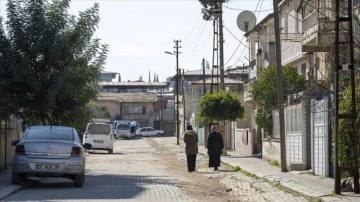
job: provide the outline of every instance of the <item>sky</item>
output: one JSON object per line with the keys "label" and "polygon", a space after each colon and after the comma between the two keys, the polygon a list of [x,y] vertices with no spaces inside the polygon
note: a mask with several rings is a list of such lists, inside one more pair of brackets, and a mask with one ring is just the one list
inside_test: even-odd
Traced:
{"label": "sky", "polygon": [[[99,3],[100,11],[100,21],[95,36],[100,39],[101,43],[110,45],[108,55],[104,70],[121,74],[121,81],[131,81],[138,80],[141,76],[144,81],[149,81],[149,73],[152,81],[156,74],[161,82],[176,74],[176,55],[165,54],[165,51],[174,52],[175,40],[180,40],[179,67],[183,72],[202,69],[201,63],[203,58],[212,66],[213,56],[213,21],[203,21],[202,6],[198,0],[72,0],[69,12],[75,15],[93,6],[94,3]],[[258,23],[268,14],[273,12],[273,0],[231,0],[223,5],[224,45],[224,68],[246,65],[248,64],[248,50],[244,32],[237,27],[237,17],[242,11],[246,10],[254,12]],[[0,0],[0,16],[6,16],[6,0]]]}

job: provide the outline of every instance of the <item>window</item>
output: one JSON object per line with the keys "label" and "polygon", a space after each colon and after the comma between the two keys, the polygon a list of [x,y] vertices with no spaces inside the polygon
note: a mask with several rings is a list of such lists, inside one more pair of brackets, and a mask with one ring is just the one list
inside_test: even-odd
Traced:
{"label": "window", "polygon": [[301,74],[302,76],[306,76],[306,63],[303,63],[301,66]]}
{"label": "window", "polygon": [[142,115],[146,114],[146,106],[141,104],[135,103],[131,103],[127,104],[127,106],[124,106],[123,110],[124,114],[144,114]]}
{"label": "window", "polygon": [[299,15],[301,15],[297,12],[295,12],[295,33],[300,33],[301,32],[300,29],[300,22]]}
{"label": "window", "polygon": [[285,16],[285,20],[284,31],[286,35],[289,33],[289,25],[288,21],[289,19],[289,15],[288,11],[286,11]]}
{"label": "window", "polygon": [[88,133],[93,134],[99,134],[108,135],[111,131],[111,126],[106,124],[89,124],[88,129],[87,127]]}
{"label": "window", "polygon": [[25,134],[25,139],[28,140],[41,140],[39,139],[48,140],[58,140],[73,141],[74,139],[74,135],[72,130],[53,129],[47,128],[46,129],[32,130],[28,130],[26,136]]}

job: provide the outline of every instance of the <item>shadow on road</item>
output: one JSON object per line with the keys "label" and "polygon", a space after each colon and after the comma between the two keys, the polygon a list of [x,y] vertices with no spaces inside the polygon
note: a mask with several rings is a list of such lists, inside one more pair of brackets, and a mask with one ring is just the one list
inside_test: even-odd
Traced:
{"label": "shadow on road", "polygon": [[[104,175],[96,173],[90,173],[86,175],[86,180],[84,186],[81,188],[76,188],[71,180],[60,178],[32,178],[28,181],[29,185],[25,186],[21,191],[23,196],[26,196],[26,200],[22,201],[38,201],[75,200],[109,200],[132,199],[138,197],[143,194],[145,195],[150,193],[142,193],[147,191],[149,186],[156,186],[158,190],[169,191],[175,187],[176,187],[176,183],[170,178],[166,176],[156,176],[114,175]],[[5,200],[12,200],[11,196]],[[16,201],[21,201],[21,200],[16,199]]]}

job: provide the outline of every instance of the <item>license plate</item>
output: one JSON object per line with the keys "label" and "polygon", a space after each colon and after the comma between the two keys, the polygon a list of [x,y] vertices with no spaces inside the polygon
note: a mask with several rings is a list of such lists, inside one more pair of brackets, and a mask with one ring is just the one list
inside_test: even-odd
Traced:
{"label": "license plate", "polygon": [[57,164],[36,164],[36,169],[39,170],[59,170],[59,167],[61,167]]}
{"label": "license plate", "polygon": [[104,140],[93,140],[94,143],[104,143]]}

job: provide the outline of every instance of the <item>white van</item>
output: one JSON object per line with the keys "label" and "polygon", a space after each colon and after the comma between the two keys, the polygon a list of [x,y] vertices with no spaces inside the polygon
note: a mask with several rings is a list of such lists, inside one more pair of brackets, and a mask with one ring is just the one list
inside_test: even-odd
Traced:
{"label": "white van", "polygon": [[105,150],[107,150],[110,154],[113,153],[114,140],[112,128],[111,124],[103,123],[88,123],[86,129],[86,130],[83,136],[83,144],[85,143],[89,143],[92,145],[92,149]]}
{"label": "white van", "polygon": [[130,131],[130,124],[129,122],[119,121],[116,124],[116,126],[114,132],[114,136],[116,139],[120,138],[124,138],[128,139],[133,138],[135,137],[135,133]]}

